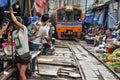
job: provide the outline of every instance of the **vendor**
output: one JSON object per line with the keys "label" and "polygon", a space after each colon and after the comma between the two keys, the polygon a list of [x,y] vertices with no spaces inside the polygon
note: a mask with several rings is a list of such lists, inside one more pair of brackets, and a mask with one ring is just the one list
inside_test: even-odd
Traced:
{"label": "vendor", "polygon": [[112,29],[108,28],[105,33],[106,33],[105,38],[104,36],[103,41],[104,45],[106,43],[108,43],[114,40],[112,39],[114,38],[112,34]]}
{"label": "vendor", "polygon": [[119,41],[120,41],[120,28],[117,32],[116,30],[117,35],[116,40]]}
{"label": "vendor", "polygon": [[4,19],[2,25],[1,24],[0,35],[0,47],[1,49],[1,44],[7,40],[6,33],[8,31],[6,31],[8,27],[9,23],[9,21],[6,17],[6,19]]}

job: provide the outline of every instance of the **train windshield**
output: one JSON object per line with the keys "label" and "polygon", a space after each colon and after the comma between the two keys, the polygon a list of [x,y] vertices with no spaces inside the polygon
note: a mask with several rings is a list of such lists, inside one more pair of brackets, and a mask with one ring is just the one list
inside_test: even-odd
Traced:
{"label": "train windshield", "polygon": [[79,10],[70,11],[60,10],[58,12],[58,21],[61,22],[67,22],[65,21],[70,22],[80,22],[81,20],[80,21],[81,13]]}

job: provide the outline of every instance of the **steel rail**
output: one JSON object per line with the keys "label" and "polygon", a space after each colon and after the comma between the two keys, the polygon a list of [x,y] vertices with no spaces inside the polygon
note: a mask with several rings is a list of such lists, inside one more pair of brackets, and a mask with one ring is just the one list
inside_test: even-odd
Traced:
{"label": "steel rail", "polygon": [[73,57],[76,63],[79,70],[79,72],[82,78],[82,80],[86,80],[86,79],[81,66],[78,61],[74,51],[68,43],[66,42],[67,45],[72,52]]}
{"label": "steel rail", "polygon": [[79,41],[80,46],[82,47],[95,58],[100,62],[112,73],[120,80],[120,76],[112,69],[108,66],[101,60],[91,52],[82,45],[80,44],[80,40],[79,39],[75,39],[78,43]]}
{"label": "steel rail", "polygon": [[[1,71],[0,80],[6,80],[10,78],[11,76],[12,78],[12,74],[17,70],[17,68],[10,66],[9,67],[2,72]],[[4,74],[4,72],[7,72],[9,74]]]}

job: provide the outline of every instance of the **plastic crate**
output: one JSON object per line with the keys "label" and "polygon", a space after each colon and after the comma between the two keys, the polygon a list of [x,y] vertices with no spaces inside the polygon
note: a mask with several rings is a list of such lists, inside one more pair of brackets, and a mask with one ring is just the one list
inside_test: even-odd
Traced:
{"label": "plastic crate", "polygon": [[94,44],[94,40],[87,40],[87,44]]}

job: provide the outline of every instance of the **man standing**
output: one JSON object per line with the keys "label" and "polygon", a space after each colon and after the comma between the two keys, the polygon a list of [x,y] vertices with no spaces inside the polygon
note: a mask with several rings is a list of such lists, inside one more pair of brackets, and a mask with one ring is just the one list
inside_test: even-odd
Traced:
{"label": "man standing", "polygon": [[[29,35],[29,46],[31,51],[39,51],[40,43],[40,41],[42,37],[48,35],[46,33],[46,29],[42,26],[45,26],[49,18],[49,16],[45,14],[41,17],[41,24],[38,28],[38,32],[37,30],[36,35]],[[33,64],[32,63],[32,67],[33,77],[35,73],[35,70],[36,58],[34,58],[32,62]]]}

